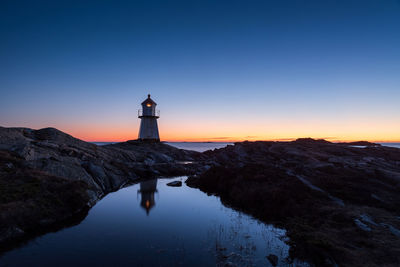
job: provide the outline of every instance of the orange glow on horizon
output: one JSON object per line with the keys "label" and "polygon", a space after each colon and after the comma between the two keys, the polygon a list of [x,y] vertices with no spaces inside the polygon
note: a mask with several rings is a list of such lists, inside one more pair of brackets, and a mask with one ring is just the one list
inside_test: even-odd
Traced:
{"label": "orange glow on horizon", "polygon": [[[161,134],[161,141],[170,142],[227,142],[231,143],[235,142],[252,141],[293,141],[299,138],[303,138],[324,139],[331,142],[349,142],[358,141],[381,142],[395,143],[400,142],[399,136],[389,136],[372,138],[367,135],[353,135],[334,137],[327,137],[327,134],[308,134],[290,135],[284,134],[272,136],[272,135],[241,136],[221,137],[193,136],[173,135]],[[75,137],[88,142],[120,142],[137,139],[137,132],[108,132],[100,133],[98,132],[93,134],[78,135],[70,134]]]}
{"label": "orange glow on horizon", "polygon": [[[335,142],[367,141],[374,142],[400,142],[400,124],[392,121],[376,120],[363,120],[332,122],[326,121],[272,120],[265,120],[260,123],[248,120],[215,121],[209,120],[172,120],[170,117],[163,120],[159,120],[159,129],[161,141],[172,142],[238,142],[247,140],[250,141],[290,141],[300,138],[310,137],[316,139],[324,139],[328,141]],[[120,142],[137,139],[139,128],[139,119],[134,123],[130,123],[126,121],[100,122],[89,124],[77,123],[49,125],[82,140],[90,142]],[[50,126],[48,125],[27,125],[27,127],[38,129]]]}

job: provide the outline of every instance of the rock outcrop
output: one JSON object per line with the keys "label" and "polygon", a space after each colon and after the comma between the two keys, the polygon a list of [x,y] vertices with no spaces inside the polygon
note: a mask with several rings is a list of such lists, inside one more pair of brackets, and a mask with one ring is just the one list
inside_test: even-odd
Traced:
{"label": "rock outcrop", "polygon": [[300,139],[293,142],[242,142],[217,150],[205,152],[210,169],[198,175],[190,177],[186,182],[189,186],[200,188],[202,191],[220,196],[222,201],[230,206],[251,214],[267,223],[272,223],[285,228],[291,244],[290,252],[293,257],[305,259],[319,266],[394,266],[400,266],[400,238],[395,234],[400,232],[400,149],[364,142],[334,144],[324,140]]}
{"label": "rock outcrop", "polygon": [[158,176],[172,176],[193,174],[199,168],[195,163],[187,165],[187,161],[193,161],[202,157],[198,152],[181,150],[162,143],[145,143],[133,141],[104,146],[99,146],[75,138],[54,128],[48,128],[37,130],[25,128],[6,128],[0,127],[0,223],[0,245],[16,237],[22,237],[36,231],[42,226],[47,226],[63,220],[88,209],[107,193],[117,190],[127,184],[142,179]]}

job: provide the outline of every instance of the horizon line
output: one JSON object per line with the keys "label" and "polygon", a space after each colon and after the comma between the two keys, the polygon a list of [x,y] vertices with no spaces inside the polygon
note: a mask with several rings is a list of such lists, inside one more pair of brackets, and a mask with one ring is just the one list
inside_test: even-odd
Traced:
{"label": "horizon line", "polygon": [[[354,142],[359,142],[364,141],[374,143],[400,143],[400,140],[379,140],[357,139],[343,139],[331,140],[324,138],[302,137],[297,138],[293,138],[271,139],[265,139],[247,140],[249,139],[219,141],[203,139],[201,140],[162,140],[159,142],[176,143],[227,143],[246,142],[244,141],[251,142],[290,142],[294,141],[298,139],[309,138],[316,140],[323,140],[334,143],[338,143],[345,142],[343,143]],[[80,139],[86,142],[95,143],[116,143],[137,140],[137,139],[120,140],[100,141],[96,141],[86,140]]]}

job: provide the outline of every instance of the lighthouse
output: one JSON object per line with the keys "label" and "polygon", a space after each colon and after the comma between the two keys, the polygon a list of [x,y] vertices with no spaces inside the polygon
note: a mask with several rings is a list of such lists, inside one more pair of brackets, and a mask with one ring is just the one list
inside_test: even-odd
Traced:
{"label": "lighthouse", "polygon": [[157,123],[157,119],[159,118],[159,112],[156,108],[156,103],[150,98],[150,94],[148,94],[148,98],[141,103],[142,109],[138,111],[138,116],[141,120],[140,128],[138,138],[138,140],[143,141],[158,142],[160,141]]}

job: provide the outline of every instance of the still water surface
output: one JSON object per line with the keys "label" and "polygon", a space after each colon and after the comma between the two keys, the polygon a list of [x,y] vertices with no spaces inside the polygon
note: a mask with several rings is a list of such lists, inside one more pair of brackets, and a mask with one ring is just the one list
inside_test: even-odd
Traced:
{"label": "still water surface", "polygon": [[162,179],[147,181],[130,186],[108,195],[93,207],[86,218],[78,225],[39,237],[22,247],[4,254],[0,259],[0,266],[147,266],[223,266],[227,262],[235,263],[239,266],[270,266],[266,256],[272,253],[278,256],[282,264],[288,253],[288,246],[283,242],[285,231],[259,222],[251,217],[224,206],[217,197],[207,195],[199,190],[190,188],[183,183],[183,187],[170,187],[165,184],[173,180],[185,181],[185,176],[172,179]]}

